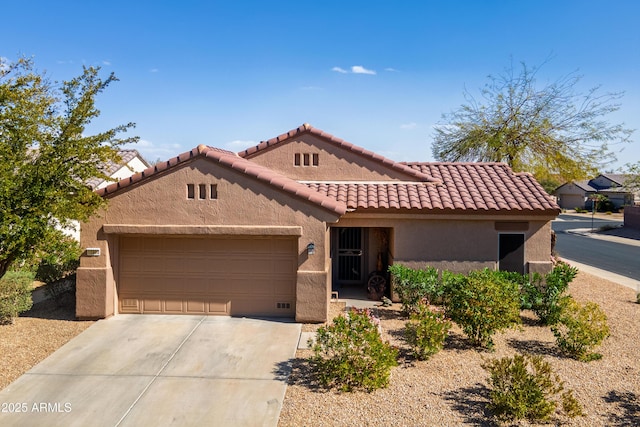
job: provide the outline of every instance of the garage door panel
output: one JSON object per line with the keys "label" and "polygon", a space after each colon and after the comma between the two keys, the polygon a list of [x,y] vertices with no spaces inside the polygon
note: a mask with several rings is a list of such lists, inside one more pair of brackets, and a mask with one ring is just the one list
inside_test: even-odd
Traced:
{"label": "garage door panel", "polygon": [[122,237],[120,241],[120,265],[118,289],[121,313],[164,313],[291,316],[295,315],[295,285],[297,265],[297,241],[293,239],[263,238],[228,238]]}

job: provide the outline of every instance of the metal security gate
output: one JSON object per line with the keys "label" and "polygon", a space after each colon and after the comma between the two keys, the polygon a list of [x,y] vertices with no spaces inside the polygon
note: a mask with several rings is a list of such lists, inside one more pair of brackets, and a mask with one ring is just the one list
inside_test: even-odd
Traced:
{"label": "metal security gate", "polygon": [[337,246],[337,280],[341,285],[360,284],[364,282],[363,270],[364,234],[362,228],[338,228],[336,232]]}

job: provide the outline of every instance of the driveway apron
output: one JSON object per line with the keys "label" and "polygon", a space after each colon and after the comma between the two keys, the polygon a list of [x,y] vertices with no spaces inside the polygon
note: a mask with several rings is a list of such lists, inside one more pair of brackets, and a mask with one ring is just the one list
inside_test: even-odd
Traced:
{"label": "driveway apron", "polygon": [[286,382],[299,339],[301,326],[288,320],[197,316],[141,315],[118,315],[93,325],[0,392],[0,426],[7,426],[184,426],[276,426],[286,390]]}

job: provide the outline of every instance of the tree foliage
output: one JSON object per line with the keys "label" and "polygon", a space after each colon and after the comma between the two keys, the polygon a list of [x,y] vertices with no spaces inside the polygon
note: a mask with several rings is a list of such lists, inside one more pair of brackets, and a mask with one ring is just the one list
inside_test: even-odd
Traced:
{"label": "tree foliage", "polygon": [[100,113],[95,104],[96,97],[117,79],[113,73],[104,79],[99,76],[99,68],[84,67],[81,75],[65,82],[59,83],[49,81],[45,75],[35,70],[33,60],[22,58],[14,62],[0,61],[0,278],[16,260],[27,258],[58,236],[55,225],[68,226],[72,220],[85,220],[105,202],[85,184],[91,178],[107,178],[100,168],[105,162],[118,160],[117,148],[122,144],[137,141],[136,137],[118,138],[120,134],[134,126],[131,122],[94,135],[85,135],[85,129]]}
{"label": "tree foliage", "polygon": [[538,67],[529,68],[522,62],[519,74],[513,65],[498,76],[489,76],[489,81],[481,91],[481,99],[477,100],[466,90],[465,95],[466,102],[457,110],[443,116],[444,123],[436,127],[432,151],[435,158],[444,161],[473,161],[506,162],[517,172],[522,171],[531,172],[540,180],[551,180],[559,176],[566,181],[581,179],[594,174],[601,164],[616,159],[608,147],[609,143],[629,142],[632,130],[624,128],[624,124],[613,124],[606,121],[606,116],[620,108],[619,100],[623,93],[600,93],[599,86],[582,93],[576,89],[582,77],[574,72],[541,87],[537,84]]}

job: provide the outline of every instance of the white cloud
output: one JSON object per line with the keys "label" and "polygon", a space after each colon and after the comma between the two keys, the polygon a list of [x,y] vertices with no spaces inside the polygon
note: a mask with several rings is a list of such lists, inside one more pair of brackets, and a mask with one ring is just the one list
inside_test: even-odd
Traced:
{"label": "white cloud", "polygon": [[374,75],[377,73],[373,70],[370,70],[363,67],[364,66],[357,65],[356,66],[352,66],[351,69],[352,73],[357,74],[363,74]]}
{"label": "white cloud", "polygon": [[340,67],[336,67],[338,66],[332,68],[332,71],[345,74],[349,72],[348,71]]}
{"label": "white cloud", "polygon": [[111,64],[111,62],[107,60],[104,60],[102,61],[103,65],[110,66]]}
{"label": "white cloud", "polygon": [[385,68],[385,71],[390,72],[398,72],[398,70],[393,68]]}
{"label": "white cloud", "polygon": [[159,71],[159,69],[155,68],[153,68],[149,70],[149,72],[154,73],[160,72]]}
{"label": "white cloud", "polygon": [[413,122],[408,122],[410,123],[401,124],[400,127],[401,129],[406,130],[410,130],[414,129],[418,126],[417,123]]}

